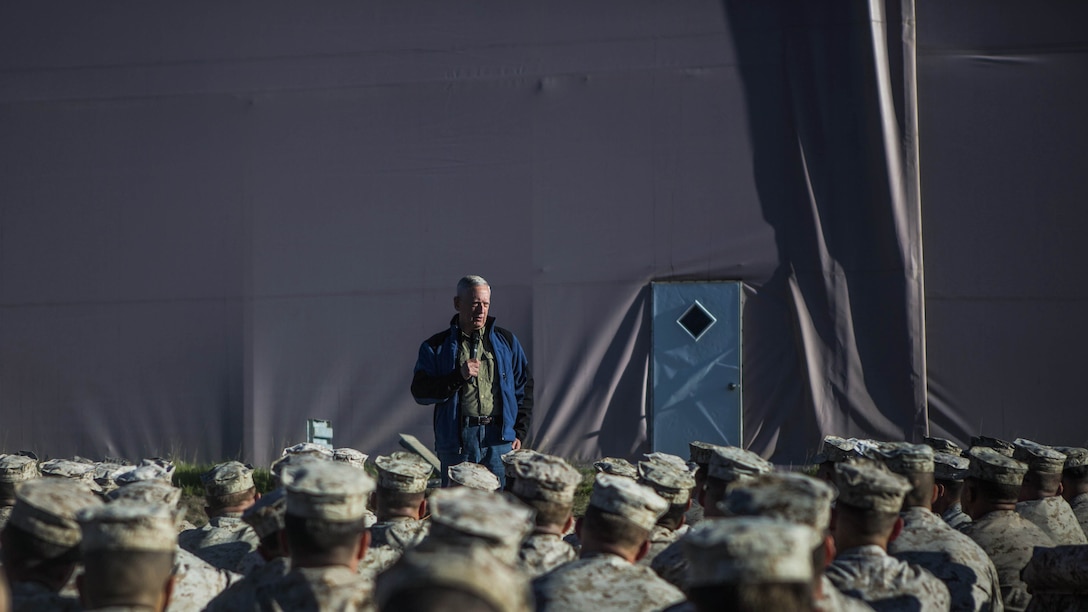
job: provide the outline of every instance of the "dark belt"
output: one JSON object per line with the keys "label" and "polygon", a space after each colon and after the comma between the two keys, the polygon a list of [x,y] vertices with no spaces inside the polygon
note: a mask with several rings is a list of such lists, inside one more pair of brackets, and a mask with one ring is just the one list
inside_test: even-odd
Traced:
{"label": "dark belt", "polygon": [[468,416],[464,418],[466,425],[489,425],[493,423],[495,419],[490,416],[484,416],[476,417],[472,416]]}

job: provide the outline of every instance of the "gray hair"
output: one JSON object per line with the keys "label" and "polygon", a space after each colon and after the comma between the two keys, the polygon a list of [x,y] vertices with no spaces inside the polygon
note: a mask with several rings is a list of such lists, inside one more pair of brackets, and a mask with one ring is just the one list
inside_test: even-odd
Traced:
{"label": "gray hair", "polygon": [[477,275],[467,275],[460,279],[457,284],[456,294],[460,295],[473,287],[482,286],[490,287],[489,283],[482,277]]}

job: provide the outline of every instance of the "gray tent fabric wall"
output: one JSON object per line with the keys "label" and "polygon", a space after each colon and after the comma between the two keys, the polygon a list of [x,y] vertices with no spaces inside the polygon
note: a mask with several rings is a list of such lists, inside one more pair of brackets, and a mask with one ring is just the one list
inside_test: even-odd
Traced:
{"label": "gray tent fabric wall", "polygon": [[[913,112],[911,4],[895,2],[484,2],[471,7],[433,0],[367,2],[65,5],[64,11],[31,2],[0,7],[0,445],[54,455],[176,456],[207,461],[236,456],[261,464],[304,435],[306,418],[331,419],[337,444],[375,453],[393,451],[399,431],[430,441],[431,411],[412,402],[407,390],[418,343],[450,320],[454,282],[464,273],[481,273],[494,284],[493,313],[525,343],[536,376],[537,408],[532,444],[576,459],[645,451],[648,350],[648,285],[652,280],[744,280],[745,422],[750,448],[784,462],[803,462],[823,433],[914,438],[926,428],[925,360]],[[942,423],[961,418],[960,405],[944,402]],[[967,335],[945,325],[948,344]]]}
{"label": "gray tent fabric wall", "polygon": [[926,294],[930,418],[933,432],[965,443],[978,432],[1011,439],[1014,435],[1060,445],[1088,445],[1088,412],[1084,411],[1083,354],[1088,338],[1082,265],[1088,258],[1088,209],[1083,205],[1088,186],[1088,31],[1088,4],[1069,0],[1033,2],[963,0],[919,3],[917,15],[923,211],[927,279]]}

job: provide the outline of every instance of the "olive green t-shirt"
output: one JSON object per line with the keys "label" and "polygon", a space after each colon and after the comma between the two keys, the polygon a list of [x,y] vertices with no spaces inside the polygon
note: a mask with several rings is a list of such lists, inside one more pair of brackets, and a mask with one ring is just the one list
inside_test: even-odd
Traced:
{"label": "olive green t-shirt", "polygon": [[[495,358],[489,338],[485,330],[478,352],[477,357],[480,361],[479,375],[470,379],[461,387],[460,403],[462,416],[489,416],[493,414],[495,405],[494,396]],[[468,361],[471,355],[472,345],[472,335],[462,331],[460,337],[458,367]]]}

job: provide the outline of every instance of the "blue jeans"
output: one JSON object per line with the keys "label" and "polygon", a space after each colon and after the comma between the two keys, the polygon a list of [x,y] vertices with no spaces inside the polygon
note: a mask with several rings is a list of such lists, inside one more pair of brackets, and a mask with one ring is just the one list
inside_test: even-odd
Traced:
{"label": "blue jeans", "polygon": [[502,427],[498,422],[488,425],[469,425],[463,426],[461,431],[462,443],[462,453],[456,453],[438,452],[441,463],[442,481],[442,486],[448,486],[449,482],[448,471],[449,467],[466,461],[480,464],[486,467],[498,477],[501,488],[505,486],[505,469],[501,459],[502,455],[512,450],[512,442],[502,442]]}

